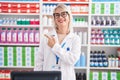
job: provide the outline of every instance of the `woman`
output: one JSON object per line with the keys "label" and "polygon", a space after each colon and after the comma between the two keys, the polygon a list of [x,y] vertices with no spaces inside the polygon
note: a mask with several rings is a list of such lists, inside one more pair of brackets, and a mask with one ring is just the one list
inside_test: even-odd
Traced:
{"label": "woman", "polygon": [[50,31],[49,35],[45,35],[45,36],[41,42],[40,49],[40,51],[37,57],[39,57],[36,59],[35,72],[36,70],[40,70],[47,71],[56,70],[56,69],[61,71],[62,73],[62,80],[73,80],[77,79],[75,77],[74,66],[76,62],[79,58],[81,45],[80,46],[81,42],[80,44],[80,38],[76,35],[73,33],[72,32],[72,18],[71,13],[69,9],[66,5],[62,4],[58,4],[56,8],[54,10],[53,15],[55,27],[54,25],[54,29],[55,28],[51,33]]}

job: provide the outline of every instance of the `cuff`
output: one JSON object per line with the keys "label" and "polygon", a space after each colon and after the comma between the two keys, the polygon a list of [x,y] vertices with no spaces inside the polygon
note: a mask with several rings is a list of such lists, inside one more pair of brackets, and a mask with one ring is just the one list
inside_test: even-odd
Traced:
{"label": "cuff", "polygon": [[61,50],[60,49],[60,45],[58,43],[54,43],[56,44],[52,47],[52,50],[56,55],[57,51]]}

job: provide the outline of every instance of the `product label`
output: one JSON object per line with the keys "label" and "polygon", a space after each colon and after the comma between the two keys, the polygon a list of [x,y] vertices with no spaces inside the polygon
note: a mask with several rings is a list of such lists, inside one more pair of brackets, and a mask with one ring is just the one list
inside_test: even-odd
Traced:
{"label": "product label", "polygon": [[28,32],[25,32],[24,35],[24,42],[28,42]]}
{"label": "product label", "polygon": [[29,42],[34,42],[34,35],[32,31],[29,35]]}
{"label": "product label", "polygon": [[18,35],[18,42],[22,42],[22,32],[19,32]]}
{"label": "product label", "polygon": [[7,35],[7,41],[10,42],[11,42],[11,32],[8,32]]}
{"label": "product label", "polygon": [[39,42],[39,33],[36,33],[35,36],[35,42]]}
{"label": "product label", "polygon": [[1,34],[1,41],[4,42],[5,42],[5,34],[7,33],[3,32]]}
{"label": "product label", "polygon": [[17,33],[13,33],[12,40],[13,38],[13,42],[17,42]]}

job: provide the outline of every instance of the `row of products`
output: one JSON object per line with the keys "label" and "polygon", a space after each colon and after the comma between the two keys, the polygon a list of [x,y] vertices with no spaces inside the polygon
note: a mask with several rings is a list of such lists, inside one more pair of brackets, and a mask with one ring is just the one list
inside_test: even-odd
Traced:
{"label": "row of products", "polygon": [[21,71],[27,72],[32,70],[24,70],[16,69],[12,70],[8,69],[2,69],[4,70],[0,70],[0,80],[11,80],[11,73],[12,71],[19,72],[23,72]]}
{"label": "row of products", "polygon": [[120,56],[108,55],[108,63],[109,65],[107,66],[112,67],[120,67]]}
{"label": "row of products", "polygon": [[76,75],[76,80],[87,80],[86,77],[86,73],[77,72]]}
{"label": "row of products", "polygon": [[108,67],[108,61],[107,57],[105,53],[105,51],[91,51],[90,54],[90,67]]}
{"label": "row of products", "polygon": [[[86,18],[80,17],[73,17],[73,26],[87,26],[88,24],[88,20],[87,22]],[[53,26],[53,20],[52,16],[50,16],[44,15],[42,19],[43,19],[43,24],[42,22],[43,26]]]}
{"label": "row of products", "polygon": [[90,76],[89,80],[120,80],[120,72],[118,71],[90,71]]}
{"label": "row of products", "polygon": [[119,2],[120,0],[91,0],[94,2]]}
{"label": "row of products", "polygon": [[5,70],[0,70],[0,80],[11,80],[10,73],[11,75],[11,70],[7,69]]}
{"label": "row of products", "polygon": [[76,64],[75,63],[75,67],[86,67],[86,56],[84,52],[81,52],[80,57]]}
{"label": "row of products", "polygon": [[34,43],[38,44],[40,41],[39,42],[40,35],[39,28],[0,28],[0,33],[1,31],[0,36],[0,43],[19,43],[17,44],[23,43],[30,44]]}
{"label": "row of products", "polygon": [[80,38],[81,44],[85,44],[84,45],[88,44],[88,33],[87,32],[83,32],[79,31],[81,32],[75,32],[75,34],[77,34]]}
{"label": "row of products", "polygon": [[0,25],[39,25],[39,19],[35,19],[31,18],[33,19],[27,18],[3,18],[1,19],[0,20]]}
{"label": "row of products", "polygon": [[1,1],[12,1],[10,2],[15,1],[34,1],[32,2],[36,1],[40,1],[38,0],[0,0]]}
{"label": "row of products", "polygon": [[0,66],[4,66],[2,67],[7,66],[16,66],[20,67],[24,66],[29,67],[34,66],[35,62],[35,56],[37,55],[38,51],[38,47],[0,47]]}
{"label": "row of products", "polygon": [[39,8],[39,3],[11,3],[5,2],[1,2],[0,4],[0,8]]}
{"label": "row of products", "polygon": [[114,45],[119,45],[120,43],[120,29],[95,29],[97,30],[93,29],[92,28],[91,37],[91,44],[101,44]]}
{"label": "row of products", "polygon": [[118,20],[114,17],[92,17],[91,21],[91,25],[96,26],[120,26],[120,22],[119,24],[120,21],[120,17]]}
{"label": "row of products", "polygon": [[42,22],[43,26],[53,26],[53,18],[50,16],[44,15],[42,19],[43,23]]}
{"label": "row of products", "polygon": [[[74,14],[88,14],[88,4],[67,4],[67,6],[72,10],[70,11]],[[53,11],[56,6],[56,4],[44,4],[42,8],[42,12],[43,14],[52,15],[53,13]]]}
{"label": "row of products", "polygon": [[86,18],[82,17],[73,17],[73,26],[88,26],[88,20],[87,22]]}
{"label": "row of products", "polygon": [[93,3],[92,6],[91,13],[94,14],[120,14],[120,9],[119,11],[120,6],[119,3]]}
{"label": "row of products", "polygon": [[39,13],[39,4],[37,3],[12,3],[4,2],[6,3],[0,2],[0,13]]}
{"label": "row of products", "polygon": [[73,2],[73,1],[78,2],[88,2],[88,0],[42,0],[45,1],[49,2],[48,1],[50,2],[55,1],[59,1],[64,2],[62,1],[66,2],[70,2],[68,1]]}

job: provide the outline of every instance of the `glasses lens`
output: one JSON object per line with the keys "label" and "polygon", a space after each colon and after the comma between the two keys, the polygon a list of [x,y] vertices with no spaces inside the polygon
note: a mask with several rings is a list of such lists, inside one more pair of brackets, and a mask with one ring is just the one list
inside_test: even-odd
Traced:
{"label": "glasses lens", "polygon": [[66,12],[61,12],[61,16],[65,18],[66,17],[68,13]]}
{"label": "glasses lens", "polygon": [[58,13],[54,13],[54,17],[56,18],[59,18],[60,16],[60,14]]}
{"label": "glasses lens", "polygon": [[61,15],[64,19],[68,14],[68,12],[66,11],[64,12],[59,13],[55,13],[52,15],[56,18],[59,18],[60,16]]}

